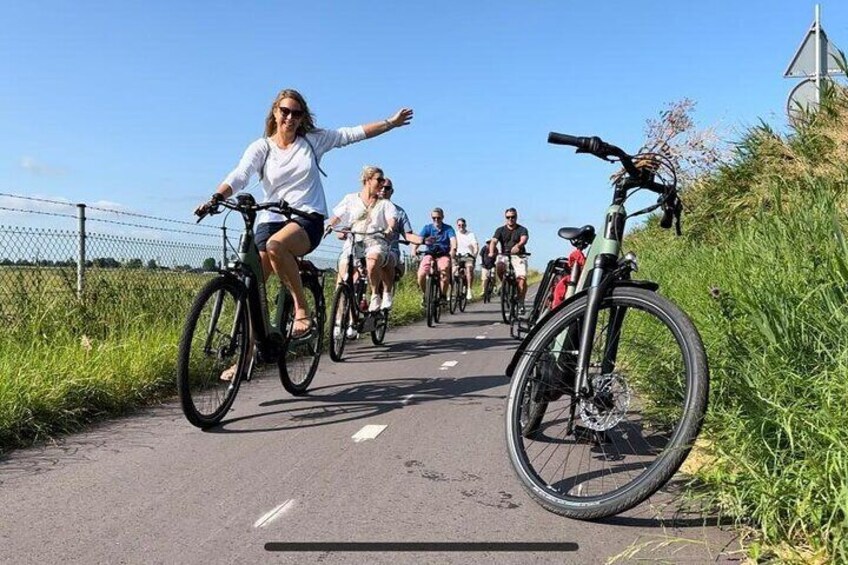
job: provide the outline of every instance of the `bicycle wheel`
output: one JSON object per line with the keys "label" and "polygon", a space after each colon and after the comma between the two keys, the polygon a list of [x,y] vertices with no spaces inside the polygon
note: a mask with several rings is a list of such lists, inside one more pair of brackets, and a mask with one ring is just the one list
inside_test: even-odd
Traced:
{"label": "bicycle wheel", "polygon": [[[601,303],[590,362],[589,378],[595,392],[591,397],[581,399],[574,391],[578,335],[585,315],[586,297],[580,298],[549,319],[528,344],[513,373],[506,409],[506,437],[510,461],[524,488],[540,505],[555,513],[578,519],[594,519],[618,514],[640,503],[662,487],[680,467],[695,441],[706,410],[708,387],[708,367],[703,345],[694,324],[678,307],[656,293],[640,288],[622,287],[614,289]],[[542,417],[533,423],[533,414],[526,410],[533,401],[548,403]]]}
{"label": "bicycle wheel", "polygon": [[493,287],[493,283],[492,279],[487,277],[484,282],[483,295],[483,303],[490,303],[491,299]]}
{"label": "bicycle wheel", "polygon": [[[222,276],[210,280],[199,292],[188,315],[179,345],[177,364],[177,386],[183,411],[190,423],[202,429],[219,423],[231,406],[248,365],[248,351],[249,329],[245,287],[241,281],[229,276]],[[235,365],[235,371],[230,379],[222,380],[222,374]]]}
{"label": "bicycle wheel", "polygon": [[428,276],[427,283],[427,290],[425,302],[426,314],[427,323],[428,327],[433,327],[437,321],[438,300],[439,300],[437,283],[435,282],[434,278]]}
{"label": "bicycle wheel", "polygon": [[512,318],[514,305],[513,307],[512,298],[514,293],[513,288],[514,283],[509,278],[505,277],[501,287],[501,311],[503,322],[510,325]]}
{"label": "bicycle wheel", "polygon": [[[278,364],[280,380],[286,391],[293,395],[301,395],[305,394],[315,375],[320,359],[323,342],[325,319],[326,315],[322,287],[316,278],[312,276],[303,276],[303,283],[304,294],[307,301],[307,307],[312,314],[311,321],[314,329],[305,337],[294,339],[288,338],[285,347],[285,355],[279,355]],[[282,319],[286,334],[289,336],[294,319],[294,301],[289,299],[286,303],[286,310]]]}
{"label": "bicycle wheel", "polygon": [[440,322],[440,321],[444,306],[443,305],[444,296],[442,293],[440,283],[440,279],[436,278],[433,282],[434,288],[434,295],[435,299],[433,302],[433,316],[435,324]]}
{"label": "bicycle wheel", "polygon": [[375,330],[371,332],[371,340],[374,345],[380,345],[384,342],[385,336],[387,330],[389,314],[389,310],[382,310],[377,314],[378,318],[375,322]]}
{"label": "bicycle wheel", "polygon": [[449,310],[451,314],[455,314],[458,306],[459,300],[459,288],[458,277],[453,277],[451,283],[449,290],[449,294],[448,298],[449,302]]}
{"label": "bicycle wheel", "polygon": [[346,340],[346,333],[350,325],[350,308],[351,302],[350,291],[346,285],[338,285],[335,291],[330,317],[331,323],[331,329],[329,353],[331,359],[335,362],[341,362]]}
{"label": "bicycle wheel", "polygon": [[467,287],[467,283],[464,277],[460,279],[460,282],[458,296],[458,305],[460,312],[464,312],[466,308],[468,300]]}

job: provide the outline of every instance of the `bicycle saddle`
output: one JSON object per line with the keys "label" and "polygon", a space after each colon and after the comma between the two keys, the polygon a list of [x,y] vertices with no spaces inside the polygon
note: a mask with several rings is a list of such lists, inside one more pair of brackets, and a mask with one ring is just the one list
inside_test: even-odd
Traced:
{"label": "bicycle saddle", "polygon": [[589,225],[585,225],[579,228],[575,227],[563,227],[558,230],[558,236],[567,240],[572,240],[579,239],[591,243],[595,236],[595,230],[593,226]]}

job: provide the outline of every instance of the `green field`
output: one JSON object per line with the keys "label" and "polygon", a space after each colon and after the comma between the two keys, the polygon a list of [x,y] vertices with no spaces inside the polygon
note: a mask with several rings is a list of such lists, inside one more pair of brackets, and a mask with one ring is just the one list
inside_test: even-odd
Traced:
{"label": "green field", "polygon": [[[139,269],[93,269],[86,273],[86,294],[80,300],[75,293],[76,274],[73,268],[36,268],[2,267],[0,271],[0,316],[5,328],[0,337],[0,453],[82,428],[95,419],[122,414],[143,405],[174,395],[177,346],[185,317],[196,292],[213,275]],[[409,273],[397,286],[391,321],[393,326],[406,324],[422,318],[420,293]],[[325,285],[325,300],[328,310],[332,305],[334,275],[328,273]],[[275,297],[278,287],[277,279],[269,279],[268,296]]]}

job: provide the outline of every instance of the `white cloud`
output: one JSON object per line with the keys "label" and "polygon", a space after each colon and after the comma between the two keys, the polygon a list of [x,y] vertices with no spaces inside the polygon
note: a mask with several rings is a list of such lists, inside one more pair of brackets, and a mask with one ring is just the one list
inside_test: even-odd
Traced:
{"label": "white cloud", "polygon": [[62,176],[68,173],[65,168],[57,167],[40,162],[34,158],[29,156],[22,156],[19,162],[20,167],[33,174],[39,176]]}

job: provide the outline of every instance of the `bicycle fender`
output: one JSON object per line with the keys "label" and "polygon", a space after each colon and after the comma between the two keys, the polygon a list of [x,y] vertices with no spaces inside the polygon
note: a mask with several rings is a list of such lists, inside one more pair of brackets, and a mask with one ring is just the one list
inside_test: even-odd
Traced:
{"label": "bicycle fender", "polygon": [[[551,317],[575,301],[589,293],[587,288],[576,293],[545,314],[542,318],[535,323],[529,332],[520,343],[505,371],[506,376],[512,378],[515,367],[532,339]],[[618,280],[610,283],[611,288],[622,287],[640,287],[655,292],[659,289],[659,284],[655,282],[647,280]]]}

